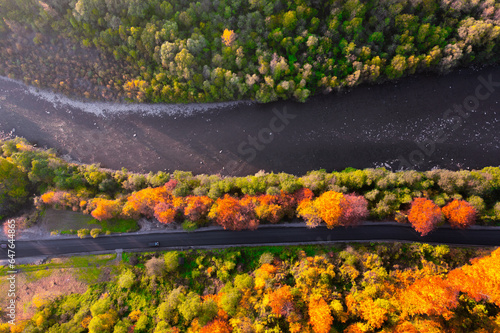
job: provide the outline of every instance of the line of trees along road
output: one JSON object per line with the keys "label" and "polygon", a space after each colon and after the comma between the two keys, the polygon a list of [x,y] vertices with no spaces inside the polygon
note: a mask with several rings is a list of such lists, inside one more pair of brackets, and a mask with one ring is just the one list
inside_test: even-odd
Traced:
{"label": "line of trees along road", "polygon": [[1,215],[8,216],[32,200],[37,208],[50,207],[84,212],[99,220],[109,220],[119,218],[155,218],[163,223],[183,222],[186,229],[193,229],[213,222],[231,230],[254,229],[261,223],[275,223],[300,217],[311,227],[324,223],[330,228],[342,225],[354,225],[361,219],[370,218],[374,220],[392,219],[402,223],[410,222],[423,236],[447,220],[453,227],[464,228],[476,222],[485,225],[496,225],[500,219],[500,167],[488,167],[481,170],[461,171],[434,170],[423,172],[412,171],[390,172],[383,168],[362,170],[348,169],[341,172],[312,171],[301,177],[283,173],[278,174],[261,172],[253,176],[241,177],[223,177],[219,175],[194,175],[189,172],[134,174],[124,169],[119,171],[102,169],[95,165],[78,165],[69,163],[59,158],[52,152],[35,148],[22,139],[15,139],[1,144],[0,171],[0,199]]}

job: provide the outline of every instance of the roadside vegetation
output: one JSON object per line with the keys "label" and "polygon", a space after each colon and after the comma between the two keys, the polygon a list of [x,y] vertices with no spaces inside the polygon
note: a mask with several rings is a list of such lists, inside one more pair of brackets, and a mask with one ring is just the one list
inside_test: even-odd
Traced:
{"label": "roadside vegetation", "polygon": [[446,73],[455,67],[498,62],[500,42],[500,4],[493,0],[464,1],[460,0],[407,0],[277,1],[263,0],[201,1],[197,2],[149,0],[145,1],[59,0],[0,0],[0,74],[22,80],[27,84],[47,88],[67,94],[102,100],[127,100],[143,102],[204,102],[249,99],[265,102],[292,98],[303,102],[311,95],[345,89],[364,83],[376,83],[422,72]]}
{"label": "roadside vegetation", "polygon": [[[0,333],[19,332],[42,333],[70,332],[111,333],[142,332],[162,333],[179,332],[202,333],[257,332],[331,333],[336,332],[495,332],[500,330],[500,302],[498,273],[500,269],[500,250],[450,247],[444,245],[432,246],[428,244],[376,244],[372,243],[329,246],[283,247],[263,247],[220,250],[192,250],[185,252],[124,253],[122,262],[111,265],[101,260],[102,269],[114,273],[88,283],[86,290],[52,297],[48,294],[39,294],[34,305],[36,312],[11,328],[6,324],[0,324]],[[89,257],[81,259],[83,264],[94,260]]]}
{"label": "roadside vegetation", "polygon": [[[330,227],[355,225],[361,220],[395,220],[401,223],[411,223],[423,236],[445,222],[456,228],[465,228],[475,223],[482,225],[497,225],[500,221],[500,167],[488,167],[481,170],[463,171],[434,170],[424,172],[410,171],[390,172],[383,168],[362,170],[348,169],[340,172],[312,171],[301,177],[283,173],[277,174],[261,172],[253,176],[241,177],[223,177],[219,175],[194,175],[190,172],[136,174],[124,170],[116,171],[100,168],[96,165],[79,165],[66,162],[52,151],[35,148],[23,139],[18,138],[1,143],[0,165],[6,165],[0,172],[0,212],[4,217],[13,214],[22,207],[32,204],[41,211],[46,208],[66,209],[91,215],[94,219],[77,234],[83,237],[90,235],[93,228],[94,235],[110,232],[135,230],[138,218],[155,219],[164,224],[180,223],[188,230],[213,224],[220,225],[229,230],[256,229],[260,223],[276,223],[301,219],[311,228],[323,223]],[[61,230],[52,224],[50,230],[76,233],[71,227],[61,225]]]}

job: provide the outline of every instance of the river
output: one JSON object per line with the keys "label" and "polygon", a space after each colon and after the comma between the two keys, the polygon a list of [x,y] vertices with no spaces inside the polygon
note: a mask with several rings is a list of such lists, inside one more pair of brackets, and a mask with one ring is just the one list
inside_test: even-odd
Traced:
{"label": "river", "polygon": [[76,161],[87,163],[99,163],[104,167],[119,169],[123,167],[137,172],[185,170],[195,173],[217,173],[243,176],[263,170],[270,172],[286,172],[299,175],[315,169],[341,170],[347,167],[364,168],[384,166],[393,170],[406,169],[429,170],[433,168],[464,169],[500,165],[500,66],[490,67],[461,69],[444,76],[420,75],[378,85],[362,85],[349,91],[312,97],[305,103],[283,101],[267,104],[240,102],[199,105],[171,105],[123,104],[80,102],[49,92],[40,91],[11,80],[0,78],[0,131],[24,137],[40,146],[52,147]]}

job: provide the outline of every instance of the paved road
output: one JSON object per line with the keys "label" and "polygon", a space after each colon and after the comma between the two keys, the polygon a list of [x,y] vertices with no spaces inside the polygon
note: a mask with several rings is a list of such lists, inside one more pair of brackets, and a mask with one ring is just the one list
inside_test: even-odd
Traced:
{"label": "paved road", "polygon": [[296,243],[315,243],[341,241],[408,241],[438,243],[457,245],[500,246],[500,230],[482,229],[456,230],[445,227],[436,230],[426,237],[422,237],[409,226],[392,224],[388,225],[365,225],[354,228],[337,228],[329,231],[326,227],[320,227],[313,229],[298,227],[283,228],[279,227],[261,228],[255,231],[248,231],[234,232],[221,230],[186,233],[164,233],[112,236],[105,236],[97,238],[48,240],[40,241],[16,241],[16,258],[49,255],[75,254],[85,252],[106,251],[138,249],[149,249],[148,242],[159,241],[162,248],[180,248],[215,246],[234,246],[260,244],[274,245]]}

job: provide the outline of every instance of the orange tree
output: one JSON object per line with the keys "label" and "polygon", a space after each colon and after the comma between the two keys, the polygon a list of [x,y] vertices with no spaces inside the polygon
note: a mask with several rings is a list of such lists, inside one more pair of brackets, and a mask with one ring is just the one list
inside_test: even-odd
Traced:
{"label": "orange tree", "polygon": [[258,227],[258,221],[255,215],[253,201],[248,197],[239,200],[226,194],[223,198],[218,198],[210,210],[208,217],[215,220],[220,225],[227,229],[233,230],[254,229]]}
{"label": "orange tree", "polygon": [[462,200],[456,200],[456,199],[444,206],[442,210],[444,215],[449,222],[452,227],[459,228],[466,228],[474,224],[476,216],[476,211],[474,207],[466,201]]}
{"label": "orange tree", "polygon": [[408,217],[408,219],[416,231],[420,232],[422,236],[424,236],[434,229],[436,226],[442,222],[443,218],[441,210],[434,202],[425,198],[415,198],[412,203],[410,211]]}

